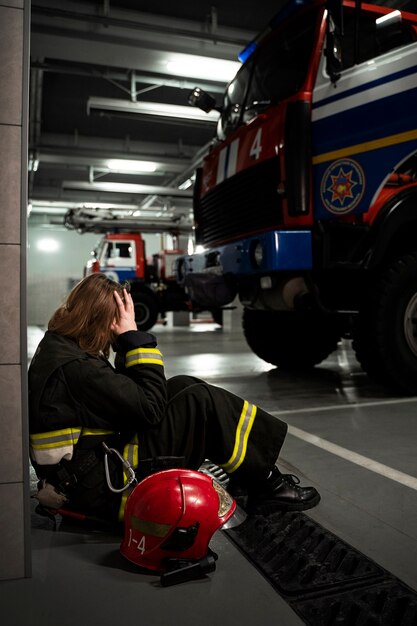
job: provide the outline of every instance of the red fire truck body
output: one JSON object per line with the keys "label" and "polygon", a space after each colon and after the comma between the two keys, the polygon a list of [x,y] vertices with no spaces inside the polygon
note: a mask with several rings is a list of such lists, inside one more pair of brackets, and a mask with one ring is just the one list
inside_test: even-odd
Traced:
{"label": "red fire truck body", "polygon": [[[204,247],[202,253],[185,256],[178,263],[178,280],[201,306],[223,306],[238,296],[244,307],[243,328],[249,346],[259,357],[282,368],[307,368],[319,363],[333,351],[342,337],[351,338],[360,365],[375,379],[406,393],[417,393],[417,15],[347,0],[298,0],[287,4],[266,29],[246,50],[244,63],[225,91],[216,137],[196,177],[194,203],[196,243]],[[189,101],[207,111],[216,106],[209,95],[196,88]]]}

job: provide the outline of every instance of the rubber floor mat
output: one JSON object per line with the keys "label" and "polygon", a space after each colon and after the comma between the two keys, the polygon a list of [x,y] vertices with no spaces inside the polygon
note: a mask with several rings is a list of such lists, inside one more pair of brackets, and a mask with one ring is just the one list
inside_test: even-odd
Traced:
{"label": "rubber floor mat", "polygon": [[311,519],[302,513],[285,513],[281,512],[265,517],[259,515],[249,516],[243,524],[225,532],[252,563],[269,581],[303,619],[305,623],[314,626],[332,626],[336,624],[354,626],[417,626],[417,594],[377,564]]}

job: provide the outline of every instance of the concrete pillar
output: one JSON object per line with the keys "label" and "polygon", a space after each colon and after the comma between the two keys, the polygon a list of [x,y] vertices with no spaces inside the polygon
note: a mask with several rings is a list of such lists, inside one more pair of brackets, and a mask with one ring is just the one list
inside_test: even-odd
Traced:
{"label": "concrete pillar", "polygon": [[29,42],[29,0],[0,0],[0,268],[0,299],[1,303],[0,326],[1,347],[0,356],[0,439],[1,443],[0,468],[0,580],[30,576],[30,532],[27,415],[27,397],[26,250],[27,178],[28,88]]}

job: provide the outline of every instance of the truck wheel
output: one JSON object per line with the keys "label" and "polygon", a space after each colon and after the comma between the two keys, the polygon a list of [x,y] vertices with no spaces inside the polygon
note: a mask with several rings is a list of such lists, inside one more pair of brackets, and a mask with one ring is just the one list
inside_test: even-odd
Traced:
{"label": "truck wheel", "polygon": [[135,319],[139,330],[147,331],[154,326],[158,318],[158,309],[157,304],[150,294],[139,292],[133,292],[132,295],[135,311]]}
{"label": "truck wheel", "polygon": [[324,314],[318,311],[300,312],[285,311],[281,312],[244,309],[243,318],[243,330],[249,346],[256,355],[267,362],[284,369],[295,371],[309,369],[326,359],[336,348],[341,335],[336,317]]}
{"label": "truck wheel", "polygon": [[360,310],[354,335],[353,346],[358,361],[371,378],[378,382],[386,385],[401,393],[417,395],[417,252],[403,256],[390,266],[375,283],[368,300]]}

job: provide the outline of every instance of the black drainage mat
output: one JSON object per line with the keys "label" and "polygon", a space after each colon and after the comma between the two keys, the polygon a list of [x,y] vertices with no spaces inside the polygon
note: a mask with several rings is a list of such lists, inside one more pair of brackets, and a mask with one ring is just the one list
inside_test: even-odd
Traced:
{"label": "black drainage mat", "polygon": [[306,624],[321,626],[332,626],[336,624],[348,624],[352,626],[417,626],[417,594],[378,565],[302,513],[276,513],[267,517],[257,515],[248,517],[243,524],[225,532],[304,620]]}
{"label": "black drainage mat", "polygon": [[333,626],[338,625],[361,626],[417,626],[417,595],[404,585],[393,580],[368,588],[360,588],[353,591],[337,594],[333,596],[320,597],[304,602],[300,601],[293,607],[306,624],[313,626]]}

